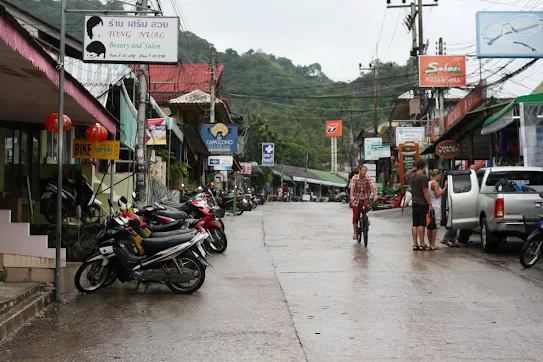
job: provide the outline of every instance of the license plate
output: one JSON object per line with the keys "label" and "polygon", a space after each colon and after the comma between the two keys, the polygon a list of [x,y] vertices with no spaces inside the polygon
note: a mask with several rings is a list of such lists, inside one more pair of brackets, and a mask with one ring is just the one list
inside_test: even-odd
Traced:
{"label": "license plate", "polygon": [[43,199],[46,198],[50,198],[52,194],[52,192],[47,192],[43,194],[41,198]]}

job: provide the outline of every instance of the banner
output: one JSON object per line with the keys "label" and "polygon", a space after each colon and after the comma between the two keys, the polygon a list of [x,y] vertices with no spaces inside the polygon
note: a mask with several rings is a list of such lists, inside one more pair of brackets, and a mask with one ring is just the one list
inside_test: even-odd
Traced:
{"label": "banner", "polygon": [[263,143],[262,146],[262,166],[273,166],[275,165],[274,158],[274,151],[275,153],[274,143]]}
{"label": "banner", "polygon": [[342,121],[340,120],[328,120],[330,121],[326,121],[326,136],[329,137],[341,137],[342,135]]}
{"label": "banner", "polygon": [[364,160],[378,160],[380,156],[376,153],[374,153],[374,148],[382,146],[382,139],[380,138],[364,138]]}
{"label": "banner", "polygon": [[513,11],[507,12],[477,12],[476,17],[476,28],[477,56],[480,58],[539,58],[543,57],[543,37],[541,31],[541,27],[543,20],[543,12]]}
{"label": "banner", "polygon": [[238,127],[235,125],[227,125],[220,123],[215,124],[203,124],[201,132],[202,139],[206,145],[210,153],[221,154],[233,154],[237,153],[238,147]]}
{"label": "banner", "polygon": [[242,167],[242,171],[239,173],[246,175],[251,175],[252,173],[252,166],[250,162],[244,162],[240,163]]}
{"label": "banner", "polygon": [[421,55],[419,58],[419,87],[450,87],[467,86],[466,56],[432,55]]}
{"label": "banner", "polygon": [[114,141],[94,142],[83,140],[74,139],[72,142],[72,158],[85,159],[114,160],[118,160],[120,156],[120,140]]}
{"label": "banner", "polygon": [[124,16],[98,16],[85,16],[83,61],[89,63],[126,63],[130,64],[141,63],[177,64],[179,57],[178,51],[179,37],[179,17],[146,17]]}
{"label": "banner", "polygon": [[475,88],[458,103],[456,105],[453,109],[449,111],[445,117],[444,124],[445,122],[445,130],[447,130],[451,127],[457,122],[464,117],[465,114],[474,109],[484,100],[482,82],[480,82]]}
{"label": "banner", "polygon": [[419,144],[414,142],[407,142],[399,145],[398,151],[400,163],[400,181],[403,186],[408,185],[408,181],[405,175],[409,170],[414,168],[419,161]]}
{"label": "banner", "polygon": [[400,144],[410,142],[416,142],[420,145],[424,144],[425,136],[425,127],[396,127],[396,146],[398,147]]}
{"label": "banner", "polygon": [[167,118],[159,118],[157,119],[147,119],[146,141],[146,145],[167,145]]}

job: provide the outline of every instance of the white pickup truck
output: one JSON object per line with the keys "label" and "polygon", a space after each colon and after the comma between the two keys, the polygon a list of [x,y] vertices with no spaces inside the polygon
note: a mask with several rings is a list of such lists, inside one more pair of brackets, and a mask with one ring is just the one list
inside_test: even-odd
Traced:
{"label": "white pickup truck", "polygon": [[473,232],[480,232],[482,248],[486,252],[491,252],[498,242],[505,242],[506,238],[512,236],[525,239],[534,228],[536,223],[540,220],[541,208],[535,204],[542,201],[539,192],[543,192],[543,168],[533,167],[513,166],[509,167],[498,167],[484,168],[477,171],[472,170],[460,171],[447,171],[446,176],[448,183],[447,196],[444,200],[445,205],[444,210],[447,227],[458,230],[458,241],[467,242]]}

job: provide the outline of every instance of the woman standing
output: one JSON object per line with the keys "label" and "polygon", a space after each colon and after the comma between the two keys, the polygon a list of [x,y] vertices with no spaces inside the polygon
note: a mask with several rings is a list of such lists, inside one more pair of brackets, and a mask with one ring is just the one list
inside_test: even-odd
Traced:
{"label": "woman standing", "polygon": [[430,251],[441,250],[441,248],[437,247],[436,244],[437,231],[438,231],[441,225],[441,217],[442,213],[441,208],[442,202],[441,198],[443,194],[447,188],[447,180],[444,185],[444,188],[440,188],[439,183],[442,174],[440,170],[436,169],[430,171],[430,179],[428,183],[428,187],[430,196],[431,203],[435,213],[436,229],[432,230],[428,230],[428,238],[430,245]]}

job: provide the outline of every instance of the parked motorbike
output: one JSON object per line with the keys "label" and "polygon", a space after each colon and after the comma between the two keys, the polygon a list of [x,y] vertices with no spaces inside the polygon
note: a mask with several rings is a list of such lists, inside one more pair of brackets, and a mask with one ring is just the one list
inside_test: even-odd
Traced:
{"label": "parked motorbike", "polygon": [[[520,254],[520,262],[523,267],[529,268],[535,265],[538,261],[541,255],[543,244],[543,215],[540,215],[541,219],[536,225],[536,229],[529,235],[522,248]],[[543,201],[535,203],[537,206],[543,209]],[[543,198],[543,193],[538,194]]]}
{"label": "parked motorbike", "polygon": [[403,198],[403,195],[400,188],[393,188],[391,194],[385,195],[378,195],[375,201],[372,198],[371,205],[372,210],[382,210],[387,209],[398,208],[401,206],[401,202]]}
{"label": "parked motorbike", "polygon": [[[110,215],[104,223],[104,227],[97,236],[99,249],[87,257],[75,274],[75,284],[78,290],[83,293],[90,293],[102,288],[114,272],[121,282],[138,281],[137,289],[141,283],[145,283],[145,289],[154,283],[167,285],[174,293],[183,294],[191,294],[198,290],[205,281],[205,267],[210,265],[205,259],[205,252],[200,244],[207,236],[204,230],[184,235],[142,240],[141,245],[146,255],[140,257],[134,253],[134,246],[129,242],[130,236],[137,234],[134,228],[140,226],[140,221],[133,219],[126,219],[114,213],[112,201],[108,200],[110,208]],[[90,282],[90,286],[86,286],[86,282]]]}
{"label": "parked motorbike", "polygon": [[[62,213],[63,217],[79,217],[84,224],[92,224],[101,222],[102,216],[102,203],[96,199],[96,196],[86,177],[81,173],[73,180],[68,178],[63,180],[62,195],[63,200],[62,205]],[[50,179],[45,187],[45,191],[41,197],[41,208],[47,221],[52,224],[56,224],[57,220],[57,198],[58,188],[55,180]]]}

